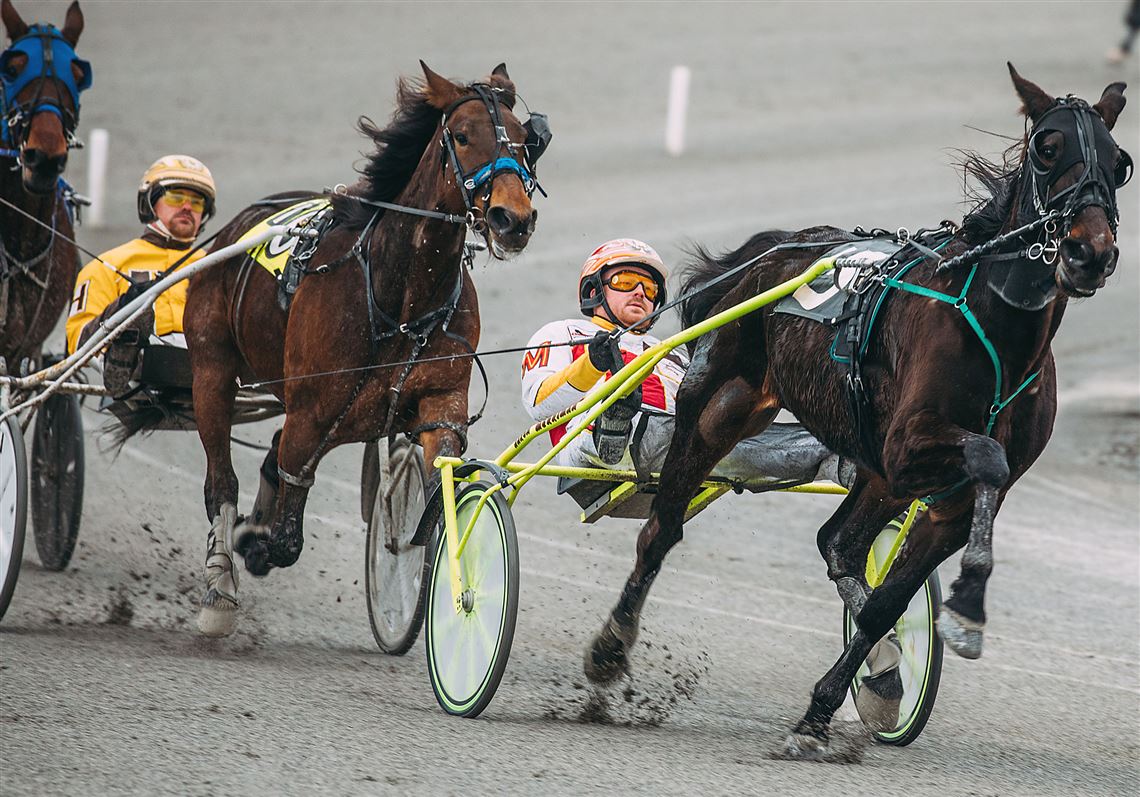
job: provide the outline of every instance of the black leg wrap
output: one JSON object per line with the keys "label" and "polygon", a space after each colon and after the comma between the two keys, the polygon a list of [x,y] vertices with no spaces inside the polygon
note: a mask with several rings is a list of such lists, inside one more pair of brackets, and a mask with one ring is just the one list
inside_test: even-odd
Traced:
{"label": "black leg wrap", "polygon": [[274,567],[289,567],[296,563],[303,548],[303,534],[299,529],[294,533],[287,529],[269,536],[268,543],[269,560]]}
{"label": "black leg wrap", "polygon": [[266,576],[272,568],[267,541],[267,535],[250,530],[240,534],[235,542],[234,551],[242,556],[247,572],[259,577]]}

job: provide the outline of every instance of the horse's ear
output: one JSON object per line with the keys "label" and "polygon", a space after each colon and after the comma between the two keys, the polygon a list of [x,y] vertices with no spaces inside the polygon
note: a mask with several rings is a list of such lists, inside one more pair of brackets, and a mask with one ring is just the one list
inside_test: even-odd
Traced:
{"label": "horse's ear", "polygon": [[3,0],[0,3],[0,15],[10,40],[14,41],[27,33],[28,27],[15,9],[10,0]]}
{"label": "horse's ear", "polygon": [[1023,78],[1010,62],[1006,62],[1016,91],[1023,102],[1023,113],[1034,121],[1053,104],[1054,99],[1034,83]]}
{"label": "horse's ear", "polygon": [[78,0],[73,0],[67,11],[64,25],[61,31],[61,36],[74,48],[77,44],[80,35],[84,26],[84,18]]}
{"label": "horse's ear", "polygon": [[420,64],[425,76],[427,86],[426,95],[428,102],[434,107],[440,110],[444,110],[463,95],[463,88],[434,72],[421,59]]}
{"label": "horse's ear", "polygon": [[501,90],[500,98],[502,102],[508,109],[513,110],[516,102],[516,91],[514,83],[509,77],[505,63],[501,63],[492,70],[489,80],[489,82]]}
{"label": "horse's ear", "polygon": [[1101,98],[1093,107],[1101,116],[1107,128],[1111,131],[1119,115],[1126,103],[1126,99],[1123,93],[1127,85],[1122,82],[1115,82],[1106,88]]}

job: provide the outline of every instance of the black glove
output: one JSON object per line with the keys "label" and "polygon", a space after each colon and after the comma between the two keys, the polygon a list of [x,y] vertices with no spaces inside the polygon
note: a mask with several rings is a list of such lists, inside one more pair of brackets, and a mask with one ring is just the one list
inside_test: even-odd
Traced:
{"label": "black glove", "polygon": [[130,302],[142,294],[155,283],[151,280],[144,280],[137,282],[132,282],[131,286],[120,296],[119,307],[120,307]]}
{"label": "black glove", "polygon": [[604,372],[608,371],[615,372],[625,365],[616,339],[610,337],[610,333],[605,331],[598,331],[587,346],[587,353],[591,363],[596,370]]}

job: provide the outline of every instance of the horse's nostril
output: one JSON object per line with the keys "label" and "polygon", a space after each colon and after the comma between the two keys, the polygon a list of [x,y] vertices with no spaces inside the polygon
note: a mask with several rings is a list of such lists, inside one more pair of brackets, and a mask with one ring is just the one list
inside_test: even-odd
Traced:
{"label": "horse's nostril", "polygon": [[55,176],[63,173],[66,167],[67,155],[55,156],[50,156],[43,151],[36,149],[27,149],[22,152],[21,157],[24,166],[34,172]]}
{"label": "horse's nostril", "polygon": [[1060,252],[1066,264],[1071,268],[1084,270],[1093,265],[1096,259],[1096,253],[1090,243],[1070,237],[1064,239],[1060,245]]}
{"label": "horse's nostril", "polygon": [[499,235],[505,235],[512,232],[518,221],[515,215],[509,210],[502,206],[494,206],[486,212],[486,219],[492,230]]}

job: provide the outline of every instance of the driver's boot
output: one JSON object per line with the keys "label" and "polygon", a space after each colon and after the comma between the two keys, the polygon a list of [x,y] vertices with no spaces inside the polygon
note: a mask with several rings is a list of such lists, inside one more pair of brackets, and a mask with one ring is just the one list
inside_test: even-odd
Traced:
{"label": "driver's boot", "polygon": [[639,385],[631,394],[617,401],[612,405],[595,420],[592,432],[593,443],[600,459],[608,465],[615,465],[621,461],[629,445],[630,436],[632,432],[632,419],[640,411],[642,395],[641,387]]}
{"label": "driver's boot", "polygon": [[206,563],[206,576],[207,588],[201,603],[197,626],[204,636],[217,637],[228,636],[234,632],[239,604],[237,595],[238,585],[238,576],[233,564],[233,534],[237,519],[237,511],[235,505],[227,503],[222,505],[209,533]]}

